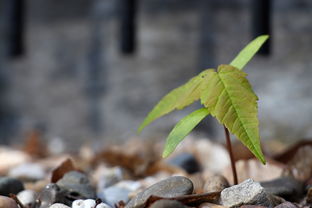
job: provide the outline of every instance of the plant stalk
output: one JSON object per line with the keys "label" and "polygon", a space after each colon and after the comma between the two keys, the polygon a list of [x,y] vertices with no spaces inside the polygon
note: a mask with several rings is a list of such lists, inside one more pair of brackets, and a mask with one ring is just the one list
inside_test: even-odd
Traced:
{"label": "plant stalk", "polygon": [[236,169],[234,158],[231,144],[230,135],[228,130],[225,125],[224,127],[225,135],[226,139],[227,147],[230,158],[231,164],[232,173],[233,175],[234,185],[237,185],[238,183],[238,181]]}

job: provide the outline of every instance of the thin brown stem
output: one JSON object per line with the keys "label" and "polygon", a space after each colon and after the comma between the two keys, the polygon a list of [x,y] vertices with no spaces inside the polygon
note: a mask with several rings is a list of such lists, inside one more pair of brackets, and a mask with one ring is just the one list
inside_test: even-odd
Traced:
{"label": "thin brown stem", "polygon": [[234,183],[234,185],[237,185],[238,184],[238,180],[237,175],[235,163],[233,154],[232,149],[231,143],[230,136],[228,129],[224,126],[225,135],[226,139],[227,147],[230,158],[232,171]]}

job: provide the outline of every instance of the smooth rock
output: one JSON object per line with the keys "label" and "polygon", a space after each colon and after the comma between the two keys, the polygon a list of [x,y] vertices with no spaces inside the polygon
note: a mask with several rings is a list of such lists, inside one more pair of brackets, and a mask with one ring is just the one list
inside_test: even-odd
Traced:
{"label": "smooth rock", "polygon": [[168,164],[179,167],[185,170],[187,173],[192,174],[200,171],[201,169],[201,167],[199,163],[196,158],[192,154],[185,152],[183,152],[173,157],[168,160],[167,161]]}
{"label": "smooth rock", "polygon": [[97,205],[96,205],[96,201],[93,199],[89,199],[83,200],[80,199],[73,201],[72,206],[72,208],[94,208],[96,206],[96,208],[111,208],[110,206],[102,202]]}
{"label": "smooth rock", "polygon": [[299,208],[297,206],[289,202],[284,202],[286,203],[283,203],[275,207],[276,208]]}
{"label": "smooth rock", "polygon": [[181,176],[172,176],[153,185],[149,187],[135,196],[126,206],[126,208],[140,208],[144,206],[144,204],[148,198],[152,195],[163,197],[175,197],[190,194],[193,192],[193,186],[192,182],[188,178]]}
{"label": "smooth rock", "polygon": [[30,207],[34,204],[37,197],[37,193],[35,191],[31,190],[24,190],[20,192],[17,195],[17,197],[21,203],[25,206],[29,206]]}
{"label": "smooth rock", "polygon": [[24,163],[26,164],[22,164],[11,169],[8,174],[11,177],[18,178],[26,180],[38,180],[43,179],[46,175],[46,174],[42,166],[38,164],[32,163]]}
{"label": "smooth rock", "polygon": [[282,177],[270,181],[260,182],[261,186],[265,188],[266,193],[269,193],[278,196],[282,197],[287,200],[290,201],[298,201],[302,197],[304,190],[304,184],[301,182],[297,180],[292,177]]}
{"label": "smooth rock", "polygon": [[0,195],[7,196],[9,196],[10,193],[15,194],[19,193],[20,191],[24,190],[24,186],[22,182],[19,180],[14,178],[8,177],[0,177]]}
{"label": "smooth rock", "polygon": [[237,185],[224,189],[221,193],[221,204],[227,207],[236,207],[242,205],[253,205],[270,206],[270,200],[268,199],[264,189],[258,182],[254,182],[251,178]]}
{"label": "smooth rock", "polygon": [[31,160],[31,157],[24,152],[22,151],[12,149],[5,146],[0,146],[0,174],[3,175],[7,173],[10,169],[17,166],[21,164],[23,164]]}
{"label": "smooth rock", "polygon": [[48,207],[51,208],[70,208],[70,207],[64,204],[60,203],[54,203],[56,204],[52,204],[52,205]]}
{"label": "smooth rock", "polygon": [[153,203],[149,208],[186,208],[189,206],[186,206],[180,202],[178,201],[173,200],[169,200],[163,199],[164,200],[159,200]]}
{"label": "smooth rock", "polygon": [[98,208],[110,208],[112,207],[108,205],[102,202],[102,203],[99,204],[95,207]]}
{"label": "smooth rock", "polygon": [[306,203],[311,204],[312,206],[312,188],[309,188],[306,195]]}
{"label": "smooth rock", "polygon": [[101,189],[111,186],[117,183],[123,179],[123,171],[120,167],[116,167],[110,168],[104,166],[100,166],[96,171],[96,176],[95,176],[98,182],[98,187],[97,185],[98,190]]}
{"label": "smooth rock", "polygon": [[110,206],[114,206],[116,204],[120,201],[122,201],[126,203],[129,201],[129,195],[131,191],[131,190],[121,187],[115,186],[111,186],[98,193],[98,197],[103,201],[110,205]]}
{"label": "smooth rock", "polygon": [[214,175],[210,177],[206,180],[204,187],[204,192],[218,192],[223,190],[224,189],[229,187],[229,183],[225,177],[221,175]]}
{"label": "smooth rock", "polygon": [[[39,193],[39,195],[36,200],[35,205],[36,208],[47,208],[51,206],[52,204],[57,203],[61,203],[65,204],[67,200],[68,201],[67,197],[67,193],[64,189],[63,191],[57,184],[50,183],[52,184],[45,185],[47,186]],[[71,204],[71,200],[68,204],[69,205]]]}
{"label": "smooth rock", "polygon": [[0,208],[19,208],[15,201],[12,199],[8,197],[4,196],[0,196]]}
{"label": "smooth rock", "polygon": [[227,208],[221,205],[209,203],[203,203],[198,207],[201,208]]}
{"label": "smooth rock", "polygon": [[56,183],[56,184],[61,188],[65,190],[71,195],[74,200],[74,198],[89,199],[95,199],[96,195],[95,191],[86,175],[77,171],[71,171],[67,173]]}

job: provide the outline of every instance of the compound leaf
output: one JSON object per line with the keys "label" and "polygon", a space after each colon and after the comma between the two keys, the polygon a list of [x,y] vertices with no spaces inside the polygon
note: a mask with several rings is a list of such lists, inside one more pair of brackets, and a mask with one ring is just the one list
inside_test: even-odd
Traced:
{"label": "compound leaf", "polygon": [[170,155],[175,149],[180,142],[196,127],[198,123],[204,119],[209,113],[209,112],[206,108],[202,108],[193,112],[182,119],[180,120],[172,130],[168,136],[166,142],[165,147],[163,153],[163,157],[166,157]]}
{"label": "compound leaf", "polygon": [[147,116],[142,123],[138,129],[138,132],[141,132],[143,129],[145,127],[158,118],[167,114],[176,109],[180,110],[189,105],[200,98],[201,90],[201,85],[203,81],[208,75],[215,70],[209,69],[205,70],[196,76],[191,79],[183,85],[171,91],[161,99],[158,103]]}
{"label": "compound leaf", "polygon": [[212,72],[210,76],[204,78],[207,80],[204,83],[201,98],[201,102],[208,110],[212,116],[216,117],[219,122],[227,127],[231,133],[235,135],[262,163],[266,163],[260,146],[259,131],[258,127],[259,123],[257,116],[258,109],[257,108],[257,97],[253,91],[250,84],[246,78],[247,74],[232,66],[228,65],[220,65],[217,72]]}
{"label": "compound leaf", "polygon": [[257,52],[264,43],[269,37],[268,35],[261,35],[248,44],[245,48],[240,51],[240,52],[230,64],[230,65],[235,67],[241,70],[250,60]]}

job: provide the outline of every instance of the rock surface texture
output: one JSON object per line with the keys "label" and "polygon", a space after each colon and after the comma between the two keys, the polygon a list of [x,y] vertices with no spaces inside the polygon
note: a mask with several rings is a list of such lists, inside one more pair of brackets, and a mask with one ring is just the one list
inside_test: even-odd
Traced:
{"label": "rock surface texture", "polygon": [[221,193],[221,202],[224,206],[229,207],[237,207],[241,205],[255,205],[270,206],[270,200],[268,199],[264,189],[258,182],[254,182],[251,178],[237,185],[224,189]]}

